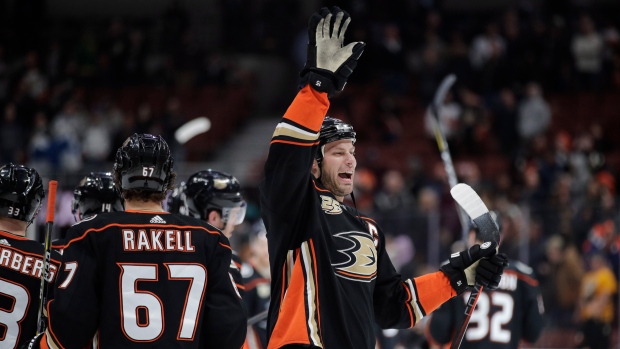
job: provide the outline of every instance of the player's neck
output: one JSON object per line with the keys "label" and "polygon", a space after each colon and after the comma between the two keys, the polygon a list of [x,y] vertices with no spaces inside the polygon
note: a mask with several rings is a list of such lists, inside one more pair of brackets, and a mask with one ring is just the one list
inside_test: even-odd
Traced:
{"label": "player's neck", "polygon": [[25,236],[27,224],[26,222],[4,217],[0,217],[0,230],[8,232],[15,235],[21,236]]}
{"label": "player's neck", "polygon": [[141,200],[126,200],[125,203],[125,210],[147,211],[158,212],[165,212],[161,204],[161,203],[151,201],[145,202]]}

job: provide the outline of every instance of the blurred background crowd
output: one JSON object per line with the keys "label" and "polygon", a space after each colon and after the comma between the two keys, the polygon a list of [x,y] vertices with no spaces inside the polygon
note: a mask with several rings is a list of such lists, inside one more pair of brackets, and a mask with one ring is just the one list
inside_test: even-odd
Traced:
{"label": "blurred background crowd", "polygon": [[[523,0],[505,1],[405,0],[385,1],[343,0],[336,3],[353,17],[347,40],[362,40],[368,45],[344,92],[333,99],[329,114],[352,123],[357,132],[356,206],[376,219],[388,236],[388,249],[396,268],[407,277],[435,270],[462,238],[462,231],[430,124],[428,104],[442,79],[451,72],[459,78],[439,112],[440,125],[446,134],[459,179],[478,190],[489,208],[499,213],[503,233],[501,250],[534,268],[544,300],[548,328],[535,346],[570,347],[578,340],[578,326],[585,316],[576,310],[587,302],[580,290],[585,276],[602,268],[611,270],[617,281],[620,271],[620,214],[618,186],[620,165],[620,2],[599,0]],[[74,222],[69,208],[74,185],[89,171],[110,170],[115,150],[133,132],[160,134],[171,144],[181,181],[195,170],[211,167],[237,175],[244,187],[249,205],[246,222],[232,239],[240,252],[260,229],[257,187],[271,131],[296,92],[297,73],[305,61],[307,19],[315,9],[335,2],[280,0],[165,0],[133,3],[60,0],[0,0],[0,161],[31,165],[46,177],[59,180],[57,235]],[[211,118],[212,130],[183,144],[175,141],[174,130],[199,115]],[[608,320],[617,338],[619,301],[616,293],[613,303],[602,305],[614,315]]]}

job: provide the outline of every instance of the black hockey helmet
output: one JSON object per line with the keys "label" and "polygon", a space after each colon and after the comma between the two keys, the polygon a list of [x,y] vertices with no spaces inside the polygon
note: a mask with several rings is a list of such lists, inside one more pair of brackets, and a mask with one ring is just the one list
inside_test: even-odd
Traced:
{"label": "black hockey helmet", "polygon": [[22,165],[15,165],[10,163],[0,168],[0,216],[11,218],[31,223],[38,213],[45,195],[41,177],[35,169],[26,167]]}
{"label": "black hockey helmet", "polygon": [[175,186],[168,196],[166,201],[167,205],[167,211],[170,213],[174,213],[187,215],[187,210],[185,200],[185,183],[181,182],[180,186]]}
{"label": "black hockey helmet", "polygon": [[118,150],[116,156],[114,167],[114,171],[120,180],[121,184],[121,189],[129,189],[146,190],[160,192],[165,192],[168,188],[173,168],[173,161],[168,144],[165,141],[161,136],[155,136],[148,134],[134,134],[128,138]]}
{"label": "black hockey helmet", "polygon": [[115,212],[124,210],[124,203],[120,192],[114,183],[112,173],[108,172],[99,172],[95,173],[91,173],[83,178],[74,190],[74,196],[72,202],[72,212],[76,221],[80,221],[85,218],[101,212]]}
{"label": "black hockey helmet", "polygon": [[221,211],[223,222],[226,224],[230,218],[235,225],[242,223],[245,216],[246,205],[240,185],[237,179],[232,175],[222,172],[209,169],[210,170],[200,171],[190,176],[185,186],[186,203],[189,215],[207,221],[210,210],[217,210]]}
{"label": "black hockey helmet", "polygon": [[319,138],[319,149],[316,155],[317,162],[320,164],[322,162],[324,155],[324,146],[328,143],[344,139],[351,139],[354,145],[356,141],[356,133],[354,130],[352,125],[346,123],[339,119],[326,116],[321,126]]}

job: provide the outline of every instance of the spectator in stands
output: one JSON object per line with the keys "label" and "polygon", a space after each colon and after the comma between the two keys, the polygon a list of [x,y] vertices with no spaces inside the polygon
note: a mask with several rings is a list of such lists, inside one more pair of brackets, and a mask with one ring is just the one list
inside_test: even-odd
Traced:
{"label": "spectator in stands", "polygon": [[579,297],[579,292],[580,286],[584,273],[581,256],[574,245],[565,241],[565,239],[558,235],[553,235],[547,240],[546,247],[546,254],[540,262],[534,264],[541,283],[541,290],[546,310],[552,320],[551,327],[572,327],[571,316],[576,308]]}
{"label": "spectator in stands", "polygon": [[524,99],[519,104],[518,111],[517,128],[523,147],[536,137],[545,133],[549,127],[551,122],[551,110],[548,104],[543,97],[541,87],[537,82],[529,82],[526,88]]}
{"label": "spectator in stands", "polygon": [[85,142],[83,142],[82,151],[85,163],[88,166],[87,171],[95,171],[102,168],[105,166],[104,162],[109,156],[112,150],[112,139],[111,135],[113,131],[112,127],[113,125],[106,119],[106,115],[100,111],[95,111],[88,116],[90,117],[88,125],[83,131],[83,135]]}
{"label": "spectator in stands", "polygon": [[516,97],[513,91],[509,88],[502,88],[499,95],[499,100],[495,108],[493,108],[494,115],[493,122],[493,129],[495,137],[499,143],[500,149],[503,155],[507,156],[513,159],[516,157],[518,148],[514,144],[518,144],[519,136],[517,132],[517,108]]}
{"label": "spectator in stands", "polygon": [[397,95],[403,95],[407,89],[407,84],[405,64],[405,49],[404,44],[401,38],[400,29],[395,23],[389,23],[383,26],[381,39],[377,48],[379,58],[381,62],[380,69],[382,69],[381,77],[384,87],[391,93]]}
{"label": "spectator in stands", "polygon": [[51,126],[51,134],[60,157],[59,166],[64,170],[70,172],[78,171],[82,165],[82,157],[81,152],[82,146],[80,138],[88,123],[88,115],[81,105],[71,99],[64,106],[62,111],[53,118]]}
{"label": "spectator in stands", "polygon": [[491,22],[486,25],[485,33],[481,34],[474,38],[470,51],[470,57],[471,65],[477,70],[482,69],[489,59],[491,59],[494,53],[499,56],[501,56],[505,53],[506,47],[505,39],[500,34],[498,24]]}
{"label": "spectator in stands", "polygon": [[462,113],[460,117],[459,146],[455,149],[450,151],[458,151],[457,154],[461,152],[471,155],[478,155],[483,152],[486,148],[485,144],[490,126],[487,119],[487,111],[480,96],[472,90],[466,88],[461,90],[462,109]]}
{"label": "spectator in stands", "polygon": [[3,103],[7,99],[9,94],[10,72],[10,65],[9,67],[10,62],[7,61],[7,59],[4,46],[0,44],[0,103]]}
{"label": "spectator in stands", "polygon": [[16,118],[16,106],[12,103],[8,103],[4,109],[4,113],[2,121],[0,124],[0,160],[3,164],[11,162],[22,163],[23,161],[23,146],[25,142],[23,135],[22,127]]}
{"label": "spectator in stands", "polygon": [[597,91],[601,88],[601,75],[603,59],[604,45],[603,38],[596,30],[595,25],[590,16],[586,15],[582,15],[579,21],[579,32],[573,36],[571,44],[571,50],[574,57],[578,80],[580,90]]}
{"label": "spectator in stands", "polygon": [[[461,105],[455,100],[452,92],[449,92],[446,96],[446,98],[438,109],[438,118],[439,126],[449,145],[450,149],[455,148],[455,144],[454,143],[458,134],[459,128],[460,118],[462,111]],[[435,142],[434,123],[435,116],[432,114],[430,106],[426,109],[425,120],[425,128],[427,135]]]}
{"label": "spectator in stands", "polygon": [[30,135],[29,133],[28,150],[28,166],[39,169],[43,173],[49,173],[57,167],[56,153],[52,152],[53,146],[53,141],[48,128],[48,123],[46,114],[43,112],[38,112],[35,116],[33,129]]}
{"label": "spectator in stands", "polygon": [[405,186],[405,180],[401,172],[396,170],[390,170],[383,175],[382,180],[382,187],[375,196],[375,204],[379,212],[383,212],[384,213],[395,210],[399,208],[407,208],[412,206],[413,199]]}
{"label": "spectator in stands", "polygon": [[614,318],[614,297],[618,289],[617,281],[604,256],[598,254],[594,254],[589,257],[589,271],[584,275],[580,290],[578,314],[581,322],[581,330],[583,339],[578,348],[609,348],[610,340],[612,332],[612,322]]}

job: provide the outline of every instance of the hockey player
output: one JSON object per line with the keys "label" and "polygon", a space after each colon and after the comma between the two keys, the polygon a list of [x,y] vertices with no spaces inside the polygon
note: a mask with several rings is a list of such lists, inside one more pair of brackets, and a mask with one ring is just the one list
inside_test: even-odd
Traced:
{"label": "hockey player", "polygon": [[[241,271],[245,288],[243,299],[248,309],[248,313],[250,317],[263,313],[268,309],[270,300],[270,277],[268,247],[266,236],[263,229],[250,239],[250,257],[247,263],[243,264]],[[263,319],[252,326],[248,328],[248,345],[250,349],[262,349],[267,348],[267,319]],[[261,221],[259,225],[263,225]]]}
{"label": "hockey player", "polygon": [[56,298],[48,304],[49,326],[43,337],[34,342],[44,348],[84,348],[99,328],[98,344],[100,348],[240,348],[246,335],[246,317],[238,295],[228,273],[231,255],[228,239],[218,230],[200,220],[185,216],[169,214],[161,208],[167,192],[174,184],[173,162],[168,145],[162,138],[146,134],[134,134],[117,150],[113,175],[125,201],[125,211],[92,216],[70,228],[63,255],[65,269],[71,271],[56,288]]}
{"label": "hockey player", "polygon": [[111,172],[92,172],[83,178],[74,190],[74,197],[72,201],[72,212],[77,223],[98,213],[109,212],[118,212],[124,210],[124,203],[121,195],[117,187],[115,186],[113,177]]}
{"label": "hockey player", "polygon": [[[246,211],[246,205],[239,182],[231,175],[224,172],[209,169],[204,171],[200,171],[190,176],[183,188],[183,194],[185,198],[185,214],[200,219],[221,230],[229,240],[235,227],[243,222]],[[232,250],[232,257],[229,271],[242,297],[245,289],[240,271],[242,261],[236,252]]]}
{"label": "hockey player", "polygon": [[[480,293],[477,304],[472,313],[467,331],[461,344],[462,349],[500,349],[519,348],[522,341],[534,344],[542,332],[544,325],[542,300],[538,286],[538,281],[534,278],[532,268],[518,261],[511,260],[503,275],[497,290],[490,290],[486,288]],[[466,292],[461,296],[449,301],[443,305],[431,315],[426,332],[426,336],[432,349],[437,349],[449,346],[453,335],[462,323],[464,316],[465,306],[470,294]],[[474,227],[470,230],[468,245],[473,245],[481,242],[478,236],[478,229]]]}
{"label": "hockey player", "polygon": [[265,178],[261,185],[261,212],[267,231],[272,282],[268,322],[269,348],[362,348],[375,349],[374,321],[384,328],[405,328],[414,326],[421,318],[452,297],[462,293],[477,281],[488,287],[497,287],[505,264],[504,256],[496,255],[496,245],[492,243],[477,245],[453,257],[440,271],[412,279],[403,280],[395,270],[385,250],[385,238],[376,222],[343,203],[344,197],[352,192],[356,163],[354,146],[356,134],[351,126],[337,119],[325,118],[329,105],[329,97],[343,89],[365,46],[360,41],[343,46],[344,33],[350,21],[349,15],[336,8],[324,9],[310,17],[308,59],[301,73],[301,89],[274,132],[265,166]]}
{"label": "hockey player", "polygon": [[[41,178],[36,170],[20,165],[8,164],[0,168],[0,298],[4,304],[0,308],[0,347],[10,349],[16,348],[27,343],[36,334],[40,288],[41,284],[41,274],[43,270],[44,248],[42,244],[26,238],[26,229],[32,222],[38,213],[45,195]],[[58,274],[60,265],[60,256],[56,251],[52,251],[49,282],[53,282]],[[50,284],[49,291],[53,288]]]}

